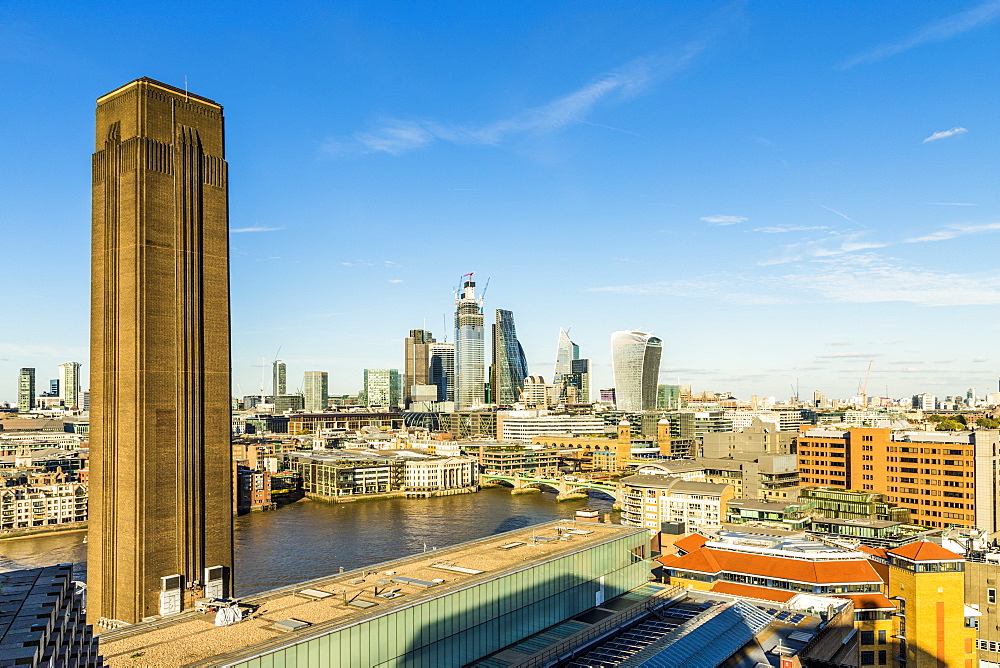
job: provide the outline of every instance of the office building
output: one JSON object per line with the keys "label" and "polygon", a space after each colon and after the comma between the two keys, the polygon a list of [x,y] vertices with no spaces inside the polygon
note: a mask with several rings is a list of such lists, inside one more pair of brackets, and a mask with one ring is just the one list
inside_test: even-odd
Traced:
{"label": "office building", "polygon": [[97,100],[93,187],[90,484],[91,501],[88,552],[88,621],[104,627],[136,623],[151,615],[178,613],[199,597],[228,592],[233,558],[230,423],[230,356],[227,165],[225,160],[222,107],[209,99],[145,78],[130,82]]}
{"label": "office building", "polygon": [[438,387],[437,402],[454,402],[456,389],[455,376],[455,343],[432,343],[429,349],[429,375],[428,384]]}
{"label": "office building", "polygon": [[456,409],[469,409],[485,405],[485,375],[484,326],[482,306],[482,299],[475,296],[475,285],[471,273],[464,275],[460,295],[456,295],[455,328],[455,374],[457,386],[455,395]]}
{"label": "office building", "polygon": [[493,403],[501,407],[509,407],[518,402],[528,373],[527,363],[523,349],[517,338],[513,314],[510,310],[496,309],[496,321],[492,328],[493,339],[492,344],[491,387]]}
{"label": "office building", "polygon": [[[451,668],[469,665],[555,625],[570,622],[570,628],[600,630],[595,621],[570,621],[605,601],[615,604],[610,613],[629,605],[629,598],[616,599],[648,585],[650,566],[648,534],[642,530],[606,524],[560,520],[385,562],[243,598],[240,603],[269,612],[242,621],[237,628],[214,626],[201,616],[185,616],[168,623],[151,623],[101,636],[102,653],[114,657],[142,651],[141,663],[169,666],[258,666],[367,668],[373,666],[421,666]],[[593,618],[607,619],[601,610]]]}
{"label": "office building", "polygon": [[83,613],[85,602],[83,592],[74,581],[71,564],[60,564],[53,566],[0,573],[0,666],[71,666],[79,668],[104,666],[92,628],[86,624]]}
{"label": "office building", "polygon": [[303,385],[304,407],[305,411],[324,411],[328,406],[328,373],[321,371],[305,371],[304,376]]}
{"label": "office building", "polygon": [[571,361],[571,372],[562,375],[561,390],[561,398],[565,404],[590,404],[590,379],[591,367],[589,359],[576,359]]}
{"label": "office building", "polygon": [[637,331],[620,331],[612,334],[612,349],[615,383],[616,406],[619,410],[630,411],[652,410],[656,408],[659,368],[662,349],[662,340],[648,333]]}
{"label": "office building", "polygon": [[287,368],[285,363],[279,359],[272,362],[272,393],[275,397],[287,394]]}
{"label": "office building", "polygon": [[[496,413],[497,423],[497,439],[505,441],[513,441],[532,442],[535,437],[548,436],[604,436],[605,428],[601,418],[590,415],[551,414],[543,410],[525,410],[523,411],[500,411]],[[601,439],[607,444],[614,443],[606,439]]]}
{"label": "office building", "polygon": [[400,377],[397,369],[364,369],[364,377],[365,405],[369,407],[398,408],[400,401]]}
{"label": "office building", "polygon": [[570,340],[568,331],[560,328],[557,344],[557,350],[554,374],[553,377],[553,383],[557,385],[561,384],[563,379],[563,375],[572,372],[572,361],[579,359],[579,346]]}
{"label": "office building", "polygon": [[729,501],[735,497],[734,487],[729,484],[689,481],[666,475],[632,475],[621,479],[622,498],[620,504],[622,509],[621,522],[625,526],[644,527],[657,534],[664,523],[682,523],[687,530],[693,531],[706,526],[717,527],[726,521]]}
{"label": "office building", "polygon": [[599,401],[602,403],[606,403],[615,404],[616,401],[615,390],[614,388],[608,388],[599,390]]}
{"label": "office building", "polygon": [[1000,485],[996,473],[1000,466],[1000,431],[982,430],[955,432],[930,432],[877,428],[803,428],[798,437],[797,456],[802,486],[821,486],[872,491],[885,494],[887,500],[909,510],[912,522],[926,527],[945,528],[953,526],[976,527],[992,532],[1000,531]]}
{"label": "office building", "polygon": [[660,384],[657,390],[657,399],[656,408],[662,410],[676,410],[680,408],[680,385]]}
{"label": "office building", "polygon": [[26,413],[35,407],[36,401],[35,368],[21,368],[18,377],[18,412],[22,413]]}
{"label": "office building", "polygon": [[59,365],[59,383],[63,404],[68,409],[78,409],[82,407],[80,372],[81,366],[80,362],[67,362]]}
{"label": "office building", "polygon": [[[413,387],[431,385],[431,349],[435,341],[431,332],[421,329],[410,330],[409,336],[404,339],[404,367],[403,390],[403,404],[406,408],[414,401],[418,401],[413,396]],[[420,399],[419,401],[426,401],[426,399]],[[440,400],[436,398],[430,401]]]}

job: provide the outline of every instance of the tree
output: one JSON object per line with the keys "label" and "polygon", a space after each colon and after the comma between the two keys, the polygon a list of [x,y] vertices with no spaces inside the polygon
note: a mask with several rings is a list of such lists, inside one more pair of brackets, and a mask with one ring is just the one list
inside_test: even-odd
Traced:
{"label": "tree", "polygon": [[1000,420],[988,417],[981,417],[976,420],[978,426],[982,428],[989,429],[995,429],[1000,428]]}
{"label": "tree", "polygon": [[968,423],[966,417],[961,414],[956,416],[955,415],[954,419],[962,424],[967,426]]}
{"label": "tree", "polygon": [[965,429],[964,425],[956,420],[950,419],[945,419],[938,423],[935,429],[938,431],[955,431]]}

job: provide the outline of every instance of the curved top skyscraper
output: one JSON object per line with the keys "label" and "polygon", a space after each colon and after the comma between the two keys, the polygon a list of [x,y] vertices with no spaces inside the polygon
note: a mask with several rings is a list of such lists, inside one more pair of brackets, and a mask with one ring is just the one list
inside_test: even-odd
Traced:
{"label": "curved top skyscraper", "polygon": [[639,331],[620,331],[612,334],[612,350],[615,381],[616,405],[619,410],[629,411],[652,410],[656,408],[657,388],[659,368],[662,349],[662,340],[647,333]]}

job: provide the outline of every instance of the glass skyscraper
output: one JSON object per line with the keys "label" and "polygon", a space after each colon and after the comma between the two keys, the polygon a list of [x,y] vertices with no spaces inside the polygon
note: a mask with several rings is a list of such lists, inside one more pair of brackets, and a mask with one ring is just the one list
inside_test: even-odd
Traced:
{"label": "glass skyscraper", "polygon": [[628,411],[652,410],[656,408],[658,376],[662,347],[662,340],[647,333],[639,331],[619,331],[612,334],[612,349],[615,383],[616,406],[619,410]]}
{"label": "glass skyscraper", "polygon": [[463,285],[460,293],[456,295],[455,328],[455,370],[457,389],[455,397],[456,407],[463,410],[484,405],[485,379],[484,322],[481,299],[475,297],[475,283],[472,279],[472,272],[463,276]]}
{"label": "glass skyscraper", "polygon": [[429,384],[438,386],[437,402],[449,401],[455,401],[455,347],[454,343],[437,342],[430,345],[429,361],[428,366]]}
{"label": "glass skyscraper", "polygon": [[510,406],[518,401],[524,385],[524,380],[528,375],[527,363],[523,349],[517,338],[513,315],[509,310],[496,309],[496,321],[493,327],[493,357],[491,371],[491,387],[494,403],[500,406]]}
{"label": "glass skyscraper", "polygon": [[557,353],[554,373],[553,378],[553,384],[558,385],[562,383],[564,375],[572,372],[572,361],[579,358],[579,346],[570,340],[567,330],[560,328],[559,336],[557,346]]}

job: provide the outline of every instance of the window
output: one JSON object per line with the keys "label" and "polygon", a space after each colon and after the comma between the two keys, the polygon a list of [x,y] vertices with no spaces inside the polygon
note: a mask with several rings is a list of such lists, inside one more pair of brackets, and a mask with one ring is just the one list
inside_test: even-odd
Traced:
{"label": "window", "polygon": [[869,665],[875,665],[875,651],[862,651],[860,654],[861,659],[860,662],[862,666]]}
{"label": "window", "polygon": [[[878,645],[882,645],[886,644],[887,640],[887,630],[878,630]],[[884,663],[884,660],[880,660],[880,662]]]}
{"label": "window", "polygon": [[996,588],[988,588],[987,591],[987,596],[989,604],[996,604]]}
{"label": "window", "polygon": [[[879,665],[883,665],[887,664],[887,650],[878,650],[878,661]],[[879,633],[884,633],[883,631]]]}
{"label": "window", "polygon": [[875,644],[875,636],[874,631],[861,631],[860,636],[860,645],[871,645]]}

